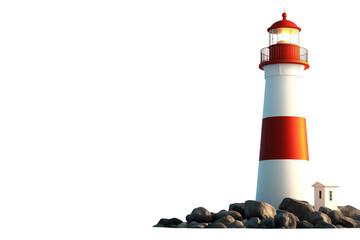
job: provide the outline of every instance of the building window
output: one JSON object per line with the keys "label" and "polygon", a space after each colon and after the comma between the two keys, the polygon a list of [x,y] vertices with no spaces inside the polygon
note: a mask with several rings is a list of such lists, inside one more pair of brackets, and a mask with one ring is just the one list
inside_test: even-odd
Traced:
{"label": "building window", "polygon": [[319,199],[323,198],[322,197],[322,191],[319,191]]}
{"label": "building window", "polygon": [[330,201],[332,201],[332,191],[328,192],[331,194],[329,194],[330,196]]}

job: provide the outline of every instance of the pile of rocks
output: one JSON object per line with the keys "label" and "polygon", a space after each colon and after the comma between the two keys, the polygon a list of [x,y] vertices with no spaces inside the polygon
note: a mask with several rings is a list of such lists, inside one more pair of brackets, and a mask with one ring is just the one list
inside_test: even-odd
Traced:
{"label": "pile of rocks", "polygon": [[339,207],[339,210],[332,210],[328,208],[322,207],[317,211],[307,202],[285,197],[281,203],[278,210],[268,203],[249,200],[244,203],[234,203],[229,205],[229,210],[222,210],[217,213],[213,213],[202,207],[195,208],[191,213],[186,216],[186,223],[177,218],[166,219],[162,218],[154,227],[189,228],[360,228],[360,210],[348,205],[343,207]]}

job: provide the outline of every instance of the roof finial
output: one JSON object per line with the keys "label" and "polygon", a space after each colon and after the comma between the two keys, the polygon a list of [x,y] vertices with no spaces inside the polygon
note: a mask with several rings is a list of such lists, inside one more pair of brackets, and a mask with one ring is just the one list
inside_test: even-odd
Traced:
{"label": "roof finial", "polygon": [[287,15],[285,11],[282,15],[284,21],[285,20],[286,20]]}

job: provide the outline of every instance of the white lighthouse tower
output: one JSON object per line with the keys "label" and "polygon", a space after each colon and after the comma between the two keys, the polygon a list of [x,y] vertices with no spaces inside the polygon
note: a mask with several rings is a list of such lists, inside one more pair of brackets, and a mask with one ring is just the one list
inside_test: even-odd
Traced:
{"label": "white lighthouse tower", "polygon": [[305,112],[303,106],[304,91],[302,86],[304,81],[302,75],[303,71],[309,68],[307,50],[299,46],[299,34],[302,29],[294,23],[286,19],[287,13],[282,14],[283,19],[275,23],[268,29],[269,35],[269,47],[261,49],[261,58],[260,69],[264,70],[266,83],[265,88],[261,141],[256,200],[266,202],[278,208],[283,198],[288,197],[294,198],[300,200],[308,200],[307,192],[306,175],[309,160],[308,151]]}

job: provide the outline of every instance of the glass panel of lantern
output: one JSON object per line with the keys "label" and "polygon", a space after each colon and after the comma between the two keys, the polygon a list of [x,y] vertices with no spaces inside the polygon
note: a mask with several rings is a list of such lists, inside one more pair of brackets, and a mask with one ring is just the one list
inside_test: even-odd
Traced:
{"label": "glass panel of lantern", "polygon": [[290,28],[276,28],[269,31],[269,45],[280,44],[294,44],[299,45],[299,31],[298,29]]}

